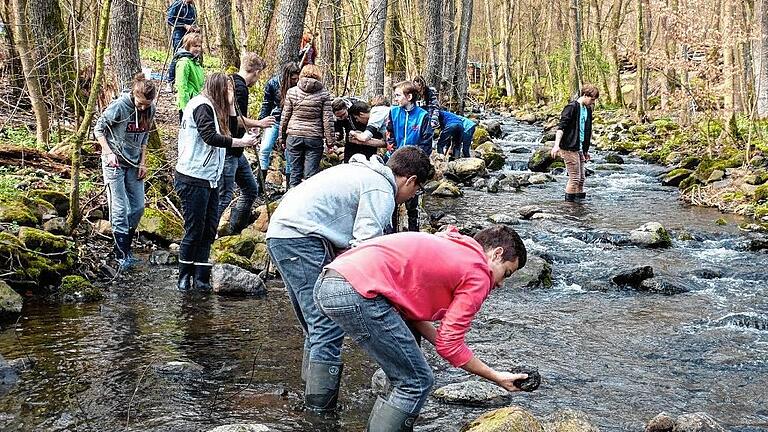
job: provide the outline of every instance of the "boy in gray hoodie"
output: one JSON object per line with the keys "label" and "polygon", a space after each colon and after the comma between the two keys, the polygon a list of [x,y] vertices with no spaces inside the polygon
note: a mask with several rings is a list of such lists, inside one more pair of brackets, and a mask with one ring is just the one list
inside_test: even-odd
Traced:
{"label": "boy in gray hoodie", "polygon": [[367,160],[359,154],[353,156],[348,163],[327,169],[304,181],[286,194],[271,219],[266,236],[268,251],[282,277],[297,316],[305,332],[304,355],[302,365],[302,378],[306,379],[305,402],[307,408],[319,411],[333,410],[336,405],[342,368],[340,348],[344,334],[340,328],[317,309],[314,302],[313,289],[323,267],[339,253],[371,238],[383,235],[391,229],[391,220],[396,204],[402,203],[423,191],[422,185],[435,174],[428,157],[419,148],[411,146],[396,150],[385,166],[377,155]]}

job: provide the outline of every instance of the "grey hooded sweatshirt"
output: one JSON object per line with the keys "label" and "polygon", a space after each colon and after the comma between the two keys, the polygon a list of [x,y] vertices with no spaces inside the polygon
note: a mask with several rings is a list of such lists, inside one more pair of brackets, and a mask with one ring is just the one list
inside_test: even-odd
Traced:
{"label": "grey hooded sweatshirt", "polygon": [[[105,137],[110,148],[119,158],[119,162],[135,166],[139,164],[142,152],[148,141],[150,124],[155,114],[155,107],[154,102],[146,112],[139,112],[134,104],[131,92],[124,92],[107,107],[97,121],[94,127],[94,137]],[[142,118],[148,116],[148,120],[142,123]]]}
{"label": "grey hooded sweatshirt", "polygon": [[320,237],[330,242],[336,249],[344,249],[356,246],[359,242],[382,235],[391,224],[391,220],[395,207],[395,197],[397,188],[394,173],[375,155],[367,161],[362,154],[355,154],[347,164],[338,165],[320,172],[289,191],[283,198],[271,219],[266,235],[267,239],[278,238]]}

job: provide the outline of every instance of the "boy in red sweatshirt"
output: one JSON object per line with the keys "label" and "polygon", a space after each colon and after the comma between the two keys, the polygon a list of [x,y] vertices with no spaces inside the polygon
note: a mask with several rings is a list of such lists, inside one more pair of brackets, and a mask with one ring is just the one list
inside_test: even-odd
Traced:
{"label": "boy in red sweatshirt", "polygon": [[[496,371],[478,359],[466,345],[464,339],[474,317],[491,291],[526,263],[527,253],[521,238],[511,227],[497,225],[478,232],[474,238],[459,234],[455,227],[435,235],[424,233],[406,232],[372,239],[345,253],[326,266],[315,288],[315,302],[322,313],[335,322],[381,366],[394,388],[387,399],[378,398],[368,422],[368,431],[412,431],[413,424],[429,394],[434,381],[433,375],[407,322],[436,347],[436,352],[454,366],[487,379],[510,391],[518,391],[513,381],[527,378],[527,375]],[[440,326],[435,330],[432,321],[440,321]]]}

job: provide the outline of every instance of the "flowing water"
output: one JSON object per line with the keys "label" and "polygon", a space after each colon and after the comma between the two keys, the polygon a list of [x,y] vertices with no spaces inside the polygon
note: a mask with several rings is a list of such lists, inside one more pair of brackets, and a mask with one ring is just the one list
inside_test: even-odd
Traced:
{"label": "flowing water", "polygon": [[[679,202],[677,189],[660,186],[656,177],[663,169],[629,158],[621,171],[597,170],[587,181],[589,199],[583,206],[563,204],[564,175],[555,182],[492,195],[467,188],[459,199],[430,199],[426,207],[455,215],[461,223],[478,224],[494,213],[516,214],[517,207],[534,203],[557,218],[522,222],[516,226],[531,251],[552,262],[554,286],[550,289],[515,290],[512,282],[490,294],[467,339],[477,355],[499,369],[521,363],[537,366],[545,379],[540,389],[533,393],[512,395],[508,402],[526,407],[540,419],[565,407],[582,411],[604,431],[641,430],[647,421],[663,410],[673,415],[704,410],[731,431],[768,431],[768,331],[718,324],[716,320],[736,312],[768,317],[767,254],[747,251],[748,237],[737,229],[738,220],[710,209],[690,208]],[[6,325],[0,332],[0,354],[10,359],[31,355],[38,362],[7,395],[0,397],[0,430],[57,431],[62,430],[204,431],[225,423],[263,423],[278,431],[362,431],[375,396],[368,386],[374,367],[354,345],[345,351],[346,366],[339,415],[317,416],[302,411],[300,369],[302,336],[279,281],[273,281],[265,298],[231,298],[183,295],[174,290],[175,268],[153,266],[113,286],[103,303],[80,306],[26,305],[18,325]],[[679,276],[691,292],[667,296],[608,289],[607,281],[618,269],[651,264],[657,274]],[[453,431],[488,409],[442,404],[430,398],[416,427],[423,431]],[[695,240],[674,240],[671,249],[644,249],[608,241],[650,221],[660,222],[674,234],[689,233]],[[503,148],[536,147],[542,129],[505,120]],[[451,368],[428,347],[424,347],[439,386],[467,379],[465,372]],[[160,373],[157,368],[171,361],[191,361],[203,366],[203,372],[177,376]],[[507,170],[522,169],[530,154],[510,154]],[[730,223],[718,227],[714,221],[723,216]],[[596,153],[592,166],[600,166],[601,155]]]}

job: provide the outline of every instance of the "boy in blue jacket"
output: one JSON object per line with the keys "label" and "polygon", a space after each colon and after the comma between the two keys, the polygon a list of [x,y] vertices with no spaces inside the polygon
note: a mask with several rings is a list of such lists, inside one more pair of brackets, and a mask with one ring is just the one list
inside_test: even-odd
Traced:
{"label": "boy in blue jacket", "polygon": [[[433,128],[430,124],[430,117],[428,112],[415,104],[419,96],[416,86],[410,81],[403,81],[394,85],[393,101],[394,105],[390,110],[387,126],[387,144],[388,154],[395,150],[407,146],[415,146],[420,148],[428,157],[432,151]],[[418,209],[419,195],[423,193],[422,189],[418,195],[405,202],[408,216],[408,231],[419,231],[418,220]],[[395,212],[395,219],[398,214]],[[397,223],[393,224],[397,228]]]}
{"label": "boy in blue jacket", "polygon": [[437,144],[437,152],[444,155],[451,148],[451,156],[455,158],[462,157],[470,157],[470,148],[476,125],[475,121],[448,111],[441,111],[439,113],[439,122],[441,129]]}

